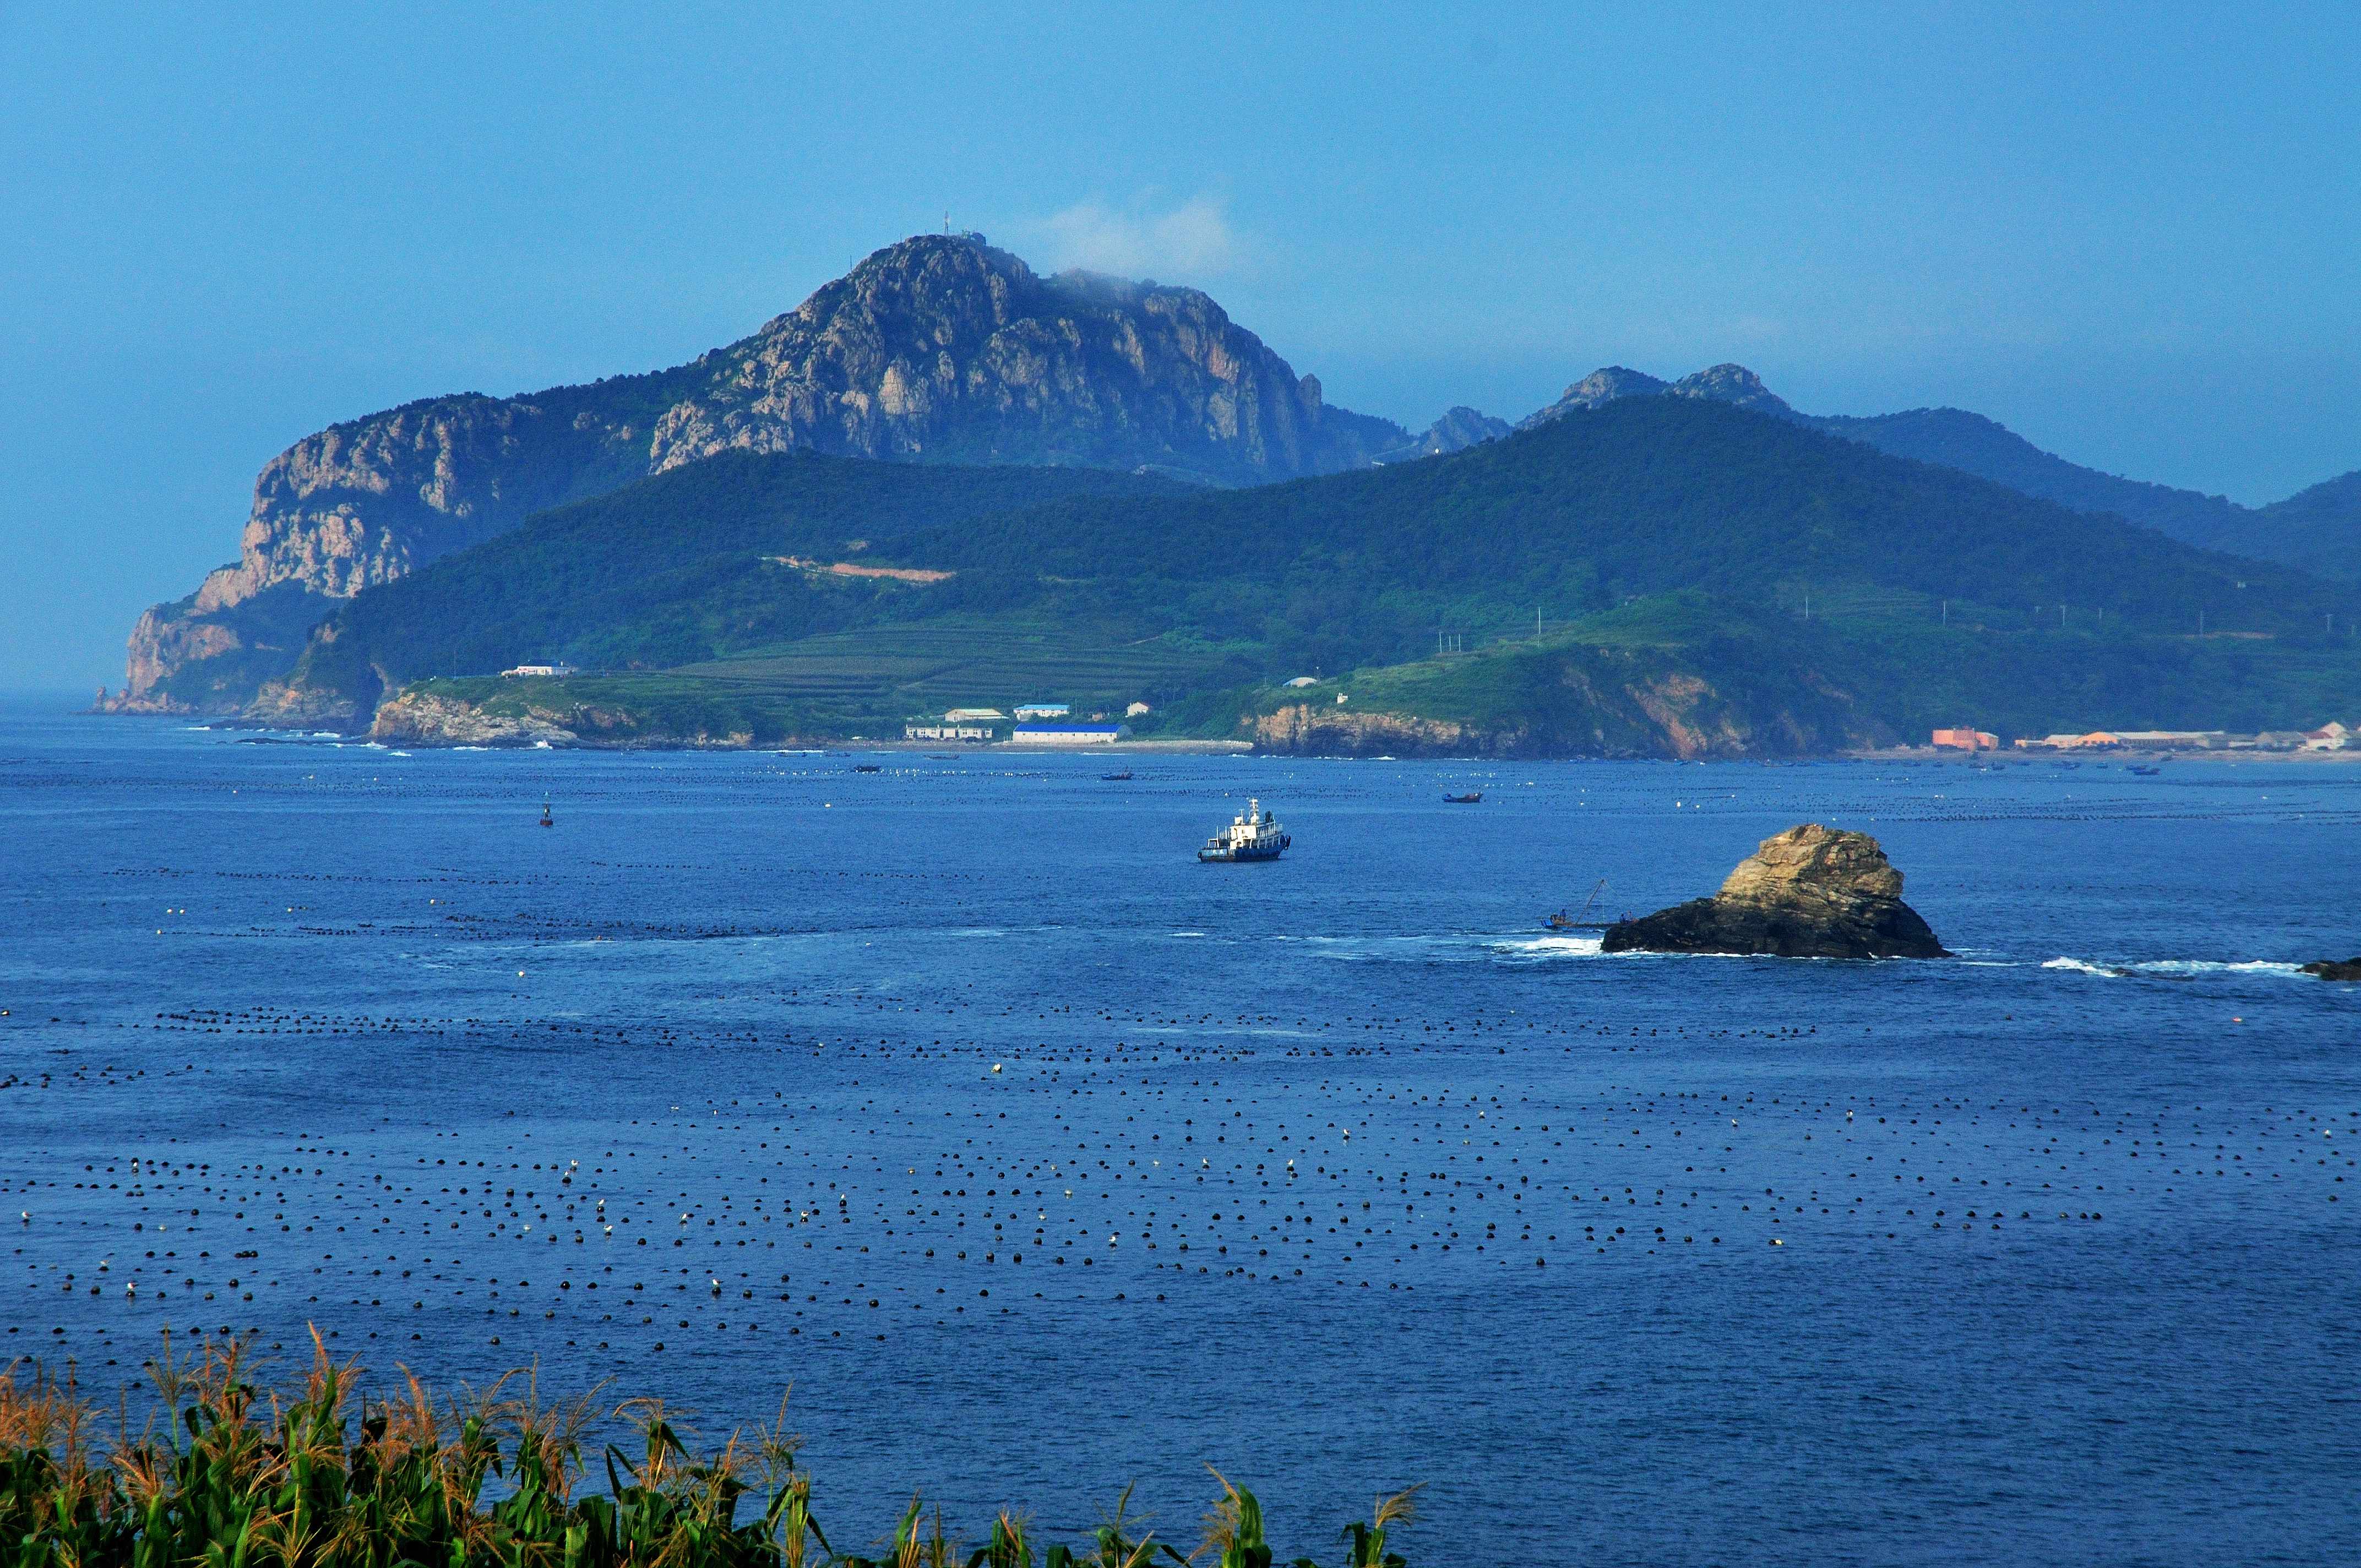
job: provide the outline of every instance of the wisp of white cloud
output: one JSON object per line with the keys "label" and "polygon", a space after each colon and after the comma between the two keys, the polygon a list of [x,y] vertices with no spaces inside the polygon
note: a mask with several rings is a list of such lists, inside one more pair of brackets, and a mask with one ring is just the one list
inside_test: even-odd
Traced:
{"label": "wisp of white cloud", "polygon": [[1233,270],[1241,263],[1243,246],[1219,199],[1200,194],[1176,208],[1158,214],[1142,205],[1123,212],[1096,202],[1084,202],[1056,214],[1043,225],[1055,268],[1073,267],[1126,276],[1193,280],[1217,277]]}

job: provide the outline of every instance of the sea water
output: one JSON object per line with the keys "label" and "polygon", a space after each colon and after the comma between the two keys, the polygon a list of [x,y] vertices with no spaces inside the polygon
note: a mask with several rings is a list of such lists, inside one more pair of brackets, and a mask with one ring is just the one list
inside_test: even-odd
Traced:
{"label": "sea water", "polygon": [[[834,1544],[862,1550],[917,1487],[972,1541],[1005,1503],[1076,1540],[1125,1485],[1185,1551],[1220,1471],[1265,1497],[1281,1555],[1320,1554],[1374,1494],[1426,1482],[1411,1560],[1685,1563],[2312,1563],[2350,1558],[2356,1523],[2361,996],[2293,967],[2361,948],[2361,768],[2180,761],[2147,778],[2110,766],[1419,762],[1134,756],[1127,783],[1088,756],[418,751],[19,707],[0,718],[0,1356],[71,1361],[104,1397],[173,1333],[243,1332],[293,1372],[317,1332],[383,1387],[405,1366],[442,1385],[535,1365],[543,1393],[664,1394],[709,1439],[786,1408]],[[1600,955],[1594,934],[1545,932],[1550,912],[1639,913],[1709,891],[1761,838],[1804,820],[1875,834],[1955,959],[1878,964]],[[1281,862],[1202,867],[1192,850],[1254,795],[1294,836]]]}

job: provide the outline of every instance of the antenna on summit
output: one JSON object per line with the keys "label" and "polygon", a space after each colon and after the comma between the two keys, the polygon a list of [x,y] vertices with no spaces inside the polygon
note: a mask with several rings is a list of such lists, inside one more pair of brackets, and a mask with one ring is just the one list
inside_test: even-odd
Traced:
{"label": "antenna on summit", "polygon": [[950,215],[946,209],[943,218],[943,232],[948,236],[950,232]]}

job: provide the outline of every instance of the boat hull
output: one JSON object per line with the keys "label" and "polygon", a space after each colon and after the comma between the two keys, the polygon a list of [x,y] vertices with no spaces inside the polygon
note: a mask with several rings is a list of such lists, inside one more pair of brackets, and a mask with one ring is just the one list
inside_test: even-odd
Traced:
{"label": "boat hull", "polygon": [[1291,840],[1283,836],[1277,846],[1266,848],[1241,847],[1236,849],[1206,847],[1199,849],[1197,855],[1200,861],[1205,863],[1224,863],[1277,861]]}

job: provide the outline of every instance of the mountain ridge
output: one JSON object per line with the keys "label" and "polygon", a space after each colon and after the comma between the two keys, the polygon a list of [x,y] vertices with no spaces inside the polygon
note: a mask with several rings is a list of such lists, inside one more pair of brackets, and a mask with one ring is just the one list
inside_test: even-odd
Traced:
{"label": "mountain ridge", "polygon": [[[2284,568],[2235,560],[1715,399],[1630,398],[1432,460],[1242,489],[1209,490],[1089,470],[884,465],[812,454],[729,453],[536,516],[521,529],[359,595],[314,633],[296,672],[253,717],[364,726],[390,700],[411,739],[483,732],[470,711],[631,745],[891,733],[916,713],[1045,696],[1118,712],[1136,700],[1286,748],[1467,745],[1542,756],[1585,749],[1792,754],[1893,738],[1966,713],[1997,727],[2092,720],[2320,722],[2323,683],[2350,682],[2356,650],[2321,630],[2355,613],[2352,594]],[[1496,649],[1534,638],[1477,690],[1448,670],[1385,674],[1444,639]],[[555,658],[594,673],[555,684],[493,678],[510,664]],[[1405,727],[1365,717],[1383,694],[1446,710]],[[1597,627],[1592,653],[1550,651],[1544,620]],[[1354,668],[1352,688],[1300,696],[1286,676]],[[1634,620],[1631,606],[1690,604]]]}
{"label": "mountain ridge", "polygon": [[[1462,405],[1421,432],[1328,404],[1317,377],[1294,368],[1202,291],[1072,270],[1043,277],[978,235],[917,236],[880,249],[742,339],[667,369],[500,398],[472,392],[422,399],[313,433],[273,458],[258,475],[237,562],[210,573],[192,594],[143,613],[126,645],[126,687],[101,707],[236,712],[295,664],[310,630],[357,594],[511,531],[529,517],[729,453],[800,450],[895,462],[1079,466],[1152,474],[1201,485],[1252,485],[1430,460],[1510,437],[1511,425]],[[2361,473],[2261,509],[2083,469],[1965,410],[1921,409],[1872,417],[1814,416],[1793,408],[1745,367],[1726,362],[1670,382],[1621,365],[1593,371],[1512,429],[1522,433],[1631,397],[1659,396],[1727,404],[1982,478],[2086,514],[2119,516],[2183,541],[2345,578],[2361,575]]]}
{"label": "mountain ridge", "polygon": [[2345,579],[2361,578],[2361,470],[2330,479],[2280,501],[2252,508],[2213,495],[2107,474],[2049,453],[1986,416],[1953,407],[1926,407],[1872,416],[1811,415],[1792,408],[1742,365],[1722,364],[1672,382],[1621,366],[1604,367],[1569,386],[1560,399],[1518,423],[1521,431],[1623,397],[1667,395],[1710,399],[1769,413],[1897,455],[1958,469],[2081,512],[2118,516],[2200,547],[2301,567],[2315,574]]}
{"label": "mountain ridge", "polygon": [[[666,369],[499,399],[474,392],[423,399],[324,428],[275,456],[258,475],[237,562],[211,573],[192,595],[146,611],[130,638],[121,708],[235,707],[252,693],[256,670],[280,674],[294,658],[282,629],[297,603],[316,620],[358,592],[505,532],[531,514],[726,452],[798,449],[897,461],[1027,464],[1146,470],[1216,484],[1250,484],[1368,466],[1382,451],[1451,446],[1467,422],[1450,413],[1420,438],[1395,422],[1327,404],[1318,378],[1294,368],[1201,291],[1074,271],[1044,277],[977,235],[916,236],[877,251],[739,341]],[[275,589],[270,615],[254,606]]]}

